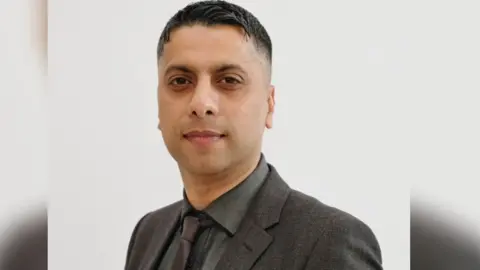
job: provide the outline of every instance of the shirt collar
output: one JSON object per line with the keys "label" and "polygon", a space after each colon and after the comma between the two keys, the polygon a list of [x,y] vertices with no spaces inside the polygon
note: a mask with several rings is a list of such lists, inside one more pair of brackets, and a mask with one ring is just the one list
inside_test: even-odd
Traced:
{"label": "shirt collar", "polygon": [[[235,234],[248,209],[250,203],[264,181],[269,171],[269,167],[262,152],[262,154],[256,168],[247,178],[238,185],[218,198],[207,207],[203,212],[212,218],[216,222],[226,229],[231,235]],[[184,190],[183,195],[184,196],[181,220],[183,220],[183,217],[188,214],[196,211],[192,205],[189,203]]]}

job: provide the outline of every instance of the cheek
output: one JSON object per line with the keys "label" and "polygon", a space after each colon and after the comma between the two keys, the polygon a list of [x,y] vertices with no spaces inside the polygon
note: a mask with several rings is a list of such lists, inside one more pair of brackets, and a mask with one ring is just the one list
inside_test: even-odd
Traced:
{"label": "cheek", "polygon": [[174,106],[174,104],[164,99],[160,99],[158,103],[158,113],[159,123],[161,127],[162,131],[168,131],[174,129],[174,126],[177,121],[175,120],[178,118],[179,112],[179,106]]}
{"label": "cheek", "polygon": [[164,90],[160,90],[159,94],[158,95],[158,107],[159,117],[167,119],[174,115],[175,114],[175,110],[179,110],[180,105],[181,101],[175,98],[164,92]]}
{"label": "cheek", "polygon": [[266,113],[265,104],[257,101],[258,102],[252,102],[244,104],[238,108],[235,112],[234,117],[236,121],[234,122],[239,124],[238,127],[243,134],[250,133],[256,133],[252,130],[264,129]]}

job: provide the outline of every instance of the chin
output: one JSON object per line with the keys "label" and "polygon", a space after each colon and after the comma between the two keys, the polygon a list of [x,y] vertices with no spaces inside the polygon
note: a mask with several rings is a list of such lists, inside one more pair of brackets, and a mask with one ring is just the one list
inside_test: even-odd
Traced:
{"label": "chin", "polygon": [[188,162],[185,163],[183,167],[192,173],[200,175],[204,175],[215,174],[222,172],[227,166],[228,168],[228,163],[226,159],[221,157],[192,157],[188,158]]}
{"label": "chin", "polygon": [[190,168],[189,171],[193,174],[201,176],[202,175],[208,176],[209,175],[216,175],[222,172],[223,170],[223,168],[215,167],[216,166],[212,166],[210,167],[201,167],[203,168],[196,167]]}

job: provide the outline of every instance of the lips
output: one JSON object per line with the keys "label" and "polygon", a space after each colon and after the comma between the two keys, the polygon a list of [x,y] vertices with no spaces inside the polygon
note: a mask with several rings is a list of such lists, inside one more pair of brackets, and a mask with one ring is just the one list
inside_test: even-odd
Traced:
{"label": "lips", "polygon": [[189,138],[213,138],[217,137],[219,138],[225,136],[221,133],[220,133],[213,131],[191,131],[184,134],[184,137],[188,139]]}
{"label": "lips", "polygon": [[198,147],[202,148],[212,146],[217,142],[221,141],[225,136],[224,134],[214,131],[192,131],[188,132],[183,135],[186,140]]}

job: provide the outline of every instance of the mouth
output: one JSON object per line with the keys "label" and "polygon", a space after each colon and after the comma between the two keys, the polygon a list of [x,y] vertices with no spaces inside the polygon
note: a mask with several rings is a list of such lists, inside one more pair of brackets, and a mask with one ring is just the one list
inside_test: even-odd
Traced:
{"label": "mouth", "polygon": [[222,139],[226,137],[226,135],[225,134],[214,131],[191,131],[184,134],[183,133],[183,138],[193,143],[200,145],[207,145],[213,143]]}

